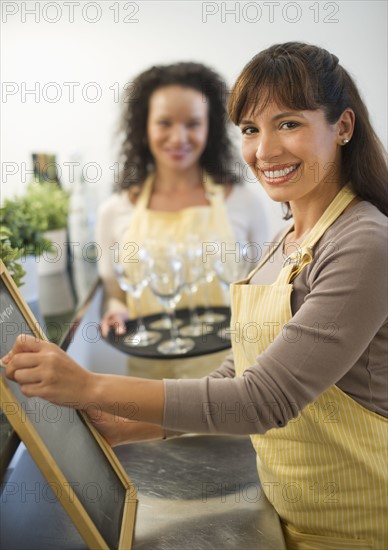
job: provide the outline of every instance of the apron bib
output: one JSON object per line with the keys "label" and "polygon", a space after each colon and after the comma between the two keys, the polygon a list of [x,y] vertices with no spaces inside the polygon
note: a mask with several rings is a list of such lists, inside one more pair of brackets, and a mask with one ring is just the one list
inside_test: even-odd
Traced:
{"label": "apron bib", "polygon": [[[252,435],[251,439],[257,454],[257,466],[263,490],[280,517],[288,550],[351,549],[388,549],[386,496],[387,478],[387,419],[366,409],[333,385],[284,427],[270,430],[264,435]],[[340,191],[305,239],[298,251],[287,258],[276,281],[271,285],[251,285],[246,283],[268,258],[270,253],[247,278],[231,286],[233,348],[236,376],[242,376],[245,370],[253,365],[258,355],[264,351],[279,334],[287,332],[287,324],[292,317],[290,299],[293,286],[291,282],[313,258],[313,247],[328,228],[355,197],[346,186]]]}
{"label": "apron bib", "polygon": [[[120,250],[124,250],[125,243],[133,243],[138,246],[150,239],[155,240],[172,241],[183,243],[187,235],[195,234],[203,242],[210,242],[216,237],[219,242],[230,242],[235,240],[224,203],[224,190],[222,186],[216,184],[206,175],[204,186],[210,205],[190,207],[177,212],[162,212],[149,210],[148,206],[154,181],[154,175],[150,175],[144,183]],[[128,363],[129,375],[154,379],[173,378],[197,378],[205,376],[221,363],[230,352],[230,348],[205,356],[171,359],[167,361],[163,359],[146,359],[139,357],[130,356]],[[195,296],[196,305],[210,305],[206,302],[209,295],[212,306],[226,305],[225,295],[218,280],[213,280],[206,293],[200,286]],[[140,301],[141,314],[146,315],[163,312],[163,308],[150,289],[146,287],[143,292]],[[127,303],[129,312],[133,316],[135,311],[133,300],[127,293]],[[178,304],[178,308],[188,307],[186,298],[184,294]],[[133,250],[130,244],[129,250]]]}
{"label": "apron bib", "polygon": [[[220,242],[234,242],[235,238],[229,221],[224,203],[224,191],[223,187],[214,183],[207,175],[205,179],[204,186],[210,206],[197,206],[185,208],[177,212],[164,212],[149,210],[148,206],[154,181],[154,175],[150,175],[144,183],[139,197],[128,229],[125,235],[120,250],[133,250],[148,240],[155,240],[172,241],[183,244],[186,237],[194,234],[203,242],[210,242],[215,238]],[[207,305],[207,296],[211,297],[213,307],[225,305],[225,296],[220,284],[217,280],[213,280],[206,295],[200,286],[196,295],[196,305]],[[142,315],[160,313],[163,309],[159,302],[148,287],[142,293],[140,304]],[[130,313],[134,312],[133,301],[127,294],[127,302]],[[187,307],[186,296],[182,296],[177,308]]]}

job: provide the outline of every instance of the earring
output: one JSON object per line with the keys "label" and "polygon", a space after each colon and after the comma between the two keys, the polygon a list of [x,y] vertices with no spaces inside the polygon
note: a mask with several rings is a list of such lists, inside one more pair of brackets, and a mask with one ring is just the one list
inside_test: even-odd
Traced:
{"label": "earring", "polygon": [[347,145],[345,144],[349,143],[350,140],[346,138],[344,138],[342,142],[342,145]]}

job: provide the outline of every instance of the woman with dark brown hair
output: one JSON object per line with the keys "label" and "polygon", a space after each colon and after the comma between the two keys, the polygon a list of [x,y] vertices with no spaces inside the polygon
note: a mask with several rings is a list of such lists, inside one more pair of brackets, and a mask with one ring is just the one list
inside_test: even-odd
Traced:
{"label": "woman with dark brown hair", "polygon": [[95,424],[112,444],[163,435],[166,429],[184,432],[250,434],[257,453],[258,471],[263,489],[278,512],[288,549],[386,549],[388,540],[387,511],[387,349],[387,166],[383,150],[369,121],[367,111],[352,80],[333,54],[316,46],[293,42],[272,46],[255,57],[242,71],[231,93],[230,117],[241,128],[243,157],[271,199],[287,204],[294,223],[277,240],[271,252],[247,278],[232,285],[232,333],[233,353],[216,372],[199,380],[148,380],[87,373],[53,345],[27,338],[18,340],[11,355],[5,358],[8,376],[20,382],[26,395],[38,395],[58,403],[78,399],[80,409],[92,399],[106,412],[113,400],[120,403],[125,417],[125,402],[137,402],[136,423],[118,422],[107,414]]}
{"label": "woman with dark brown hair", "polygon": [[[105,312],[101,325],[104,336],[114,324],[119,333],[125,330],[124,322],[134,311],[131,299],[119,288],[114,272],[114,265],[131,250],[128,245],[140,246],[146,241],[152,239],[158,242],[165,240],[183,242],[193,235],[203,242],[216,238],[221,242],[235,242],[242,252],[249,242],[262,243],[266,240],[266,220],[258,195],[244,184],[240,184],[241,166],[234,155],[229,132],[226,108],[227,91],[226,84],[216,72],[200,63],[182,62],[169,65],[155,66],[143,72],[127,87],[121,129],[124,136],[121,152],[122,169],[116,191],[100,208],[97,225],[97,239],[102,253],[98,266],[105,290]],[[141,309],[143,314],[159,313],[163,308],[147,287],[141,296]],[[224,295],[218,281],[212,281],[209,294],[212,298],[212,305],[224,305]],[[197,303],[204,305],[206,296],[196,293]]]}
{"label": "woman with dark brown hair", "polygon": [[[370,122],[368,111],[354,82],[347,71],[340,65],[337,57],[323,49],[300,43],[287,43],[274,46],[258,54],[243,70],[230,95],[229,112],[231,120],[238,125],[243,114],[247,112],[252,105],[257,112],[264,109],[271,101],[294,110],[313,110],[322,109],[328,124],[334,124],[346,108],[351,108],[354,113],[354,127],[351,139],[341,151],[341,183],[347,182],[358,197],[372,203],[384,214],[388,216],[387,183],[387,164],[385,151]],[[328,172],[333,168],[328,166],[324,169]],[[310,166],[310,170],[314,171],[314,166]],[[293,214],[289,210],[288,218]]]}

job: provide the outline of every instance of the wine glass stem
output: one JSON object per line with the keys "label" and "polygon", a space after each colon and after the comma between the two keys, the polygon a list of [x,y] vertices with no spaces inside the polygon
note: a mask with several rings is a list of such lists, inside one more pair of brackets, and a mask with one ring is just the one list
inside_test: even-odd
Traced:
{"label": "wine glass stem", "polygon": [[213,313],[212,308],[210,304],[211,302],[211,298],[210,285],[214,279],[214,275],[205,282],[204,288],[205,292],[205,309],[208,314],[212,314]]}
{"label": "wine glass stem", "polygon": [[194,293],[190,291],[187,294],[189,308],[190,318],[190,323],[192,326],[196,326],[200,323],[196,307],[195,306],[194,297]]}
{"label": "wine glass stem", "polygon": [[175,308],[171,307],[167,310],[168,316],[169,316],[171,325],[170,330],[171,338],[172,340],[176,340],[179,336],[179,332],[176,323]]}
{"label": "wine glass stem", "polygon": [[225,301],[225,305],[226,304],[230,303],[230,283],[226,283],[225,281],[220,280],[222,289],[223,291]]}
{"label": "wine glass stem", "polygon": [[138,295],[134,294],[133,295],[134,312],[136,319],[137,317],[137,329],[138,333],[144,333],[146,332],[146,328],[144,322],[143,316],[140,312],[141,309],[140,304],[140,299]]}

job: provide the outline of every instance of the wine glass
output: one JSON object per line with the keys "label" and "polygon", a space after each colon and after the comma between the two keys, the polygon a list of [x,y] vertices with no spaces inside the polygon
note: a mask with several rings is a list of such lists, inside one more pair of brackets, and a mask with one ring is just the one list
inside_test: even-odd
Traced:
{"label": "wine glass", "polygon": [[[156,251],[166,249],[167,243],[158,239],[146,239],[143,244],[142,250],[148,257],[148,262],[155,252]],[[161,317],[149,323],[149,328],[159,330],[171,330],[171,320],[169,315],[165,311]],[[176,328],[180,327],[183,323],[182,319],[177,319],[174,315],[174,323]]]}
{"label": "wine glass", "polygon": [[114,270],[120,287],[125,293],[130,293],[133,298],[135,313],[137,320],[136,332],[125,336],[123,340],[126,345],[130,347],[145,347],[157,343],[161,338],[161,334],[157,332],[149,331],[146,328],[143,317],[140,312],[140,297],[144,289],[148,283],[146,264],[140,254],[138,261],[133,263],[125,270],[124,265],[120,263],[114,265]]}
{"label": "wine glass", "polygon": [[217,254],[213,263],[214,272],[225,290],[228,290],[230,284],[243,278],[247,275],[251,268],[249,262],[241,255],[237,259],[235,255],[221,254]]}
{"label": "wine glass", "polygon": [[[214,272],[225,291],[229,291],[230,284],[243,278],[248,274],[251,269],[251,266],[247,260],[241,254],[237,257],[233,254],[227,254],[217,253],[213,262]],[[217,333],[218,336],[225,339],[230,339],[230,329],[227,327],[222,327]],[[226,248],[226,250],[232,250],[231,246]]]}
{"label": "wine glass", "polygon": [[226,315],[216,312],[209,306],[211,299],[210,285],[216,277],[214,266],[215,257],[219,254],[223,244],[218,241],[216,237],[211,241],[203,243],[203,249],[202,258],[204,270],[203,283],[205,297],[206,301],[205,312],[199,316],[199,321],[211,324],[221,322],[226,319]]}
{"label": "wine glass", "polygon": [[170,327],[171,339],[161,343],[157,348],[160,353],[167,355],[175,355],[184,354],[191,350],[195,345],[194,341],[188,338],[181,338],[175,323],[175,314],[176,306],[181,297],[184,284],[184,264],[182,256],[179,254],[177,246],[172,245],[161,246],[149,255],[149,287],[162,304],[170,318]]}
{"label": "wine glass", "polygon": [[187,238],[182,247],[182,254],[184,261],[184,289],[188,300],[188,304],[190,320],[190,324],[180,329],[179,333],[184,336],[192,336],[197,337],[202,334],[202,326],[195,306],[194,297],[204,276],[204,268],[202,258],[202,243],[198,240],[194,238]]}

